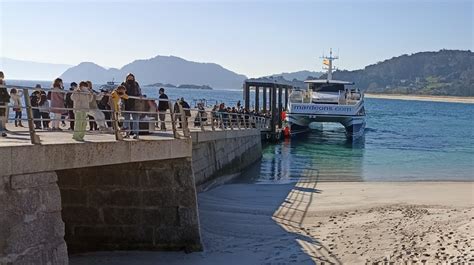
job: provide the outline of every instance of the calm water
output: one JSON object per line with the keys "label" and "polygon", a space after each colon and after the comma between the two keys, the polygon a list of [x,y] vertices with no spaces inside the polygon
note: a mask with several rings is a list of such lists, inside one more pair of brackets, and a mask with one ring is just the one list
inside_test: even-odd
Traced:
{"label": "calm water", "polygon": [[[284,183],[294,181],[302,177],[316,177],[322,180],[393,181],[432,180],[474,180],[474,104],[467,104],[379,99],[366,99],[366,108],[368,116],[365,138],[353,144],[345,140],[344,127],[334,124],[324,125],[323,131],[314,131],[299,139],[292,139],[279,144],[265,146],[262,161],[245,172],[243,181],[254,181],[263,183],[274,182]],[[243,96],[241,91],[214,90],[168,89],[167,92],[171,100],[183,96],[192,104],[196,100],[204,98],[208,100],[208,104],[213,104],[217,101],[233,105]],[[143,88],[144,92],[150,97],[157,97],[157,88]]]}
{"label": "calm water", "polygon": [[315,131],[298,140],[292,139],[281,144],[266,147],[261,163],[251,170],[247,176],[258,182],[288,182],[303,177],[316,177],[322,180],[382,181],[443,180],[474,180],[474,146],[473,123],[474,105],[450,103],[373,99],[367,99],[368,122],[365,137],[361,141],[354,143],[346,141],[343,127],[334,125],[327,126],[321,131]]}

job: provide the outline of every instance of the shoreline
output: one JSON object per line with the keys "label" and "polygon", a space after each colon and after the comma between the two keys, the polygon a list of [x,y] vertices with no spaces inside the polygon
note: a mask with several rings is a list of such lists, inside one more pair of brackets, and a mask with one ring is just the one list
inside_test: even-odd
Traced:
{"label": "shoreline", "polygon": [[469,97],[447,96],[424,95],[415,95],[393,94],[377,94],[367,93],[366,92],[365,97],[370,98],[389,99],[406,100],[423,101],[440,102],[459,103],[470,104],[474,104],[474,97]]}
{"label": "shoreline", "polygon": [[363,264],[377,262],[409,263],[415,261],[423,263],[474,262],[471,229],[474,212],[473,181],[457,182],[446,181],[432,182],[318,182],[310,179],[291,184],[229,184],[198,194],[200,220],[204,251],[187,254],[183,252],[138,252],[134,251],[89,253],[71,256],[70,265],[133,265],[149,265],[159,263],[171,265],[266,264],[318,264],[323,262],[333,264]]}

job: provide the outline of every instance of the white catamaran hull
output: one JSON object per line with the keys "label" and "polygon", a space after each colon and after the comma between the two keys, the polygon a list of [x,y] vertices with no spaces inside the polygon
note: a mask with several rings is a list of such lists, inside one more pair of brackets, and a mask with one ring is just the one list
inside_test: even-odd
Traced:
{"label": "white catamaran hull", "polygon": [[295,103],[290,105],[290,110],[287,114],[287,120],[290,130],[291,135],[295,135],[299,133],[305,132],[310,130],[309,125],[314,122],[319,123],[329,122],[342,124],[346,130],[346,136],[351,139],[355,139],[364,135],[365,125],[366,125],[365,116],[365,112],[363,102],[353,106],[347,105],[323,104],[301,103]]}

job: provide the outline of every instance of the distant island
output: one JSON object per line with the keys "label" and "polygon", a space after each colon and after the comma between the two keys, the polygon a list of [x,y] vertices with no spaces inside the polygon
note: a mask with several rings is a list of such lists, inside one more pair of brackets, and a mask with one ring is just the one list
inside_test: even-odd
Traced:
{"label": "distant island", "polygon": [[168,88],[187,89],[194,89],[209,90],[213,90],[213,88],[211,86],[207,85],[202,85],[186,84],[176,85],[168,83],[155,83],[151,84],[145,85],[145,87],[164,87]]}

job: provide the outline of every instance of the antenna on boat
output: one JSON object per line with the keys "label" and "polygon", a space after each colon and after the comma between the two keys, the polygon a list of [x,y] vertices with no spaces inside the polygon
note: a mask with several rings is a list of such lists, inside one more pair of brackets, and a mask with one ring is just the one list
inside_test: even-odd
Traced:
{"label": "antenna on boat", "polygon": [[323,65],[327,66],[322,68],[325,70],[327,70],[327,81],[332,80],[333,62],[333,60],[339,59],[339,57],[337,56],[333,56],[332,53],[332,47],[330,50],[330,55],[328,56],[324,56],[324,54],[321,58],[323,59]]}

